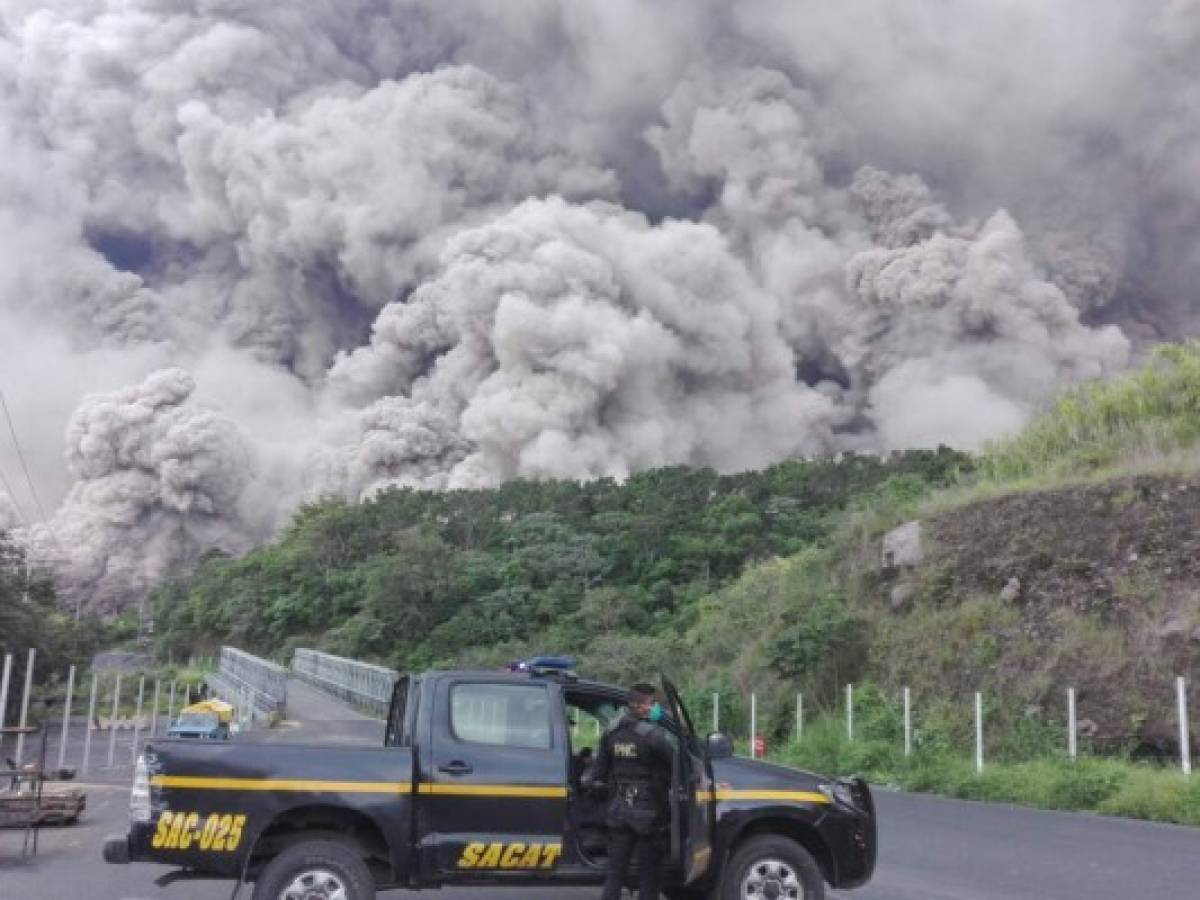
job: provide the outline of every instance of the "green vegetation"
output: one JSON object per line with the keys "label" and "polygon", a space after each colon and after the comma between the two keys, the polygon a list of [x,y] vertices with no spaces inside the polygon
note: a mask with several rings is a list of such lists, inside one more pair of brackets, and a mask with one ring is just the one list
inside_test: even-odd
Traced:
{"label": "green vegetation", "polygon": [[807,725],[801,742],[791,741],[770,756],[779,762],[831,775],[862,774],[872,782],[911,791],[930,792],[961,799],[1012,803],[1044,809],[1086,811],[1188,825],[1200,825],[1200,780],[1186,778],[1178,770],[1133,763],[1124,759],[1081,756],[1072,762],[1063,751],[1043,749],[1019,760],[1003,756],[986,762],[982,773],[977,773],[970,752],[950,747],[954,737],[925,730],[912,755],[905,758],[901,733],[891,727],[880,728],[879,709],[873,710],[853,743],[847,739],[845,720],[828,714]]}
{"label": "green vegetation", "polygon": [[[792,461],[757,472],[722,477],[709,470],[663,469],[635,475],[621,485],[606,479],[583,484],[516,482],[491,491],[424,492],[393,489],[364,504],[327,501],[304,508],[277,542],[237,560],[210,554],[194,571],[161,586],[153,596],[158,640],[164,657],[226,642],[285,659],[294,646],[307,645],[404,669],[467,663],[493,665],[523,654],[549,651],[577,653],[590,673],[621,679],[664,665],[698,666],[714,643],[734,646],[729,635],[760,632],[762,603],[769,601],[784,627],[769,649],[780,677],[797,673],[796,652],[806,659],[819,659],[830,645],[853,651],[855,623],[839,597],[806,574],[767,597],[757,597],[756,581],[736,582],[754,561],[788,557],[822,560],[843,512],[865,496],[917,496],[951,483],[971,464],[961,453],[911,452],[887,460],[855,456],[820,462]],[[743,612],[752,617],[735,632],[726,630]],[[809,572],[803,563],[787,571]]]}
{"label": "green vegetation", "polygon": [[87,638],[94,630],[94,623],[88,622],[85,627],[76,627],[70,615],[59,606],[52,581],[46,575],[35,570],[26,572],[23,552],[4,539],[0,532],[0,656],[6,653],[25,653],[29,647],[37,648],[39,657],[45,659],[47,666],[59,665],[63,661],[73,662],[83,657],[95,642]]}
{"label": "green vegetation", "polygon": [[1004,482],[1087,473],[1149,455],[1167,454],[1194,446],[1200,439],[1200,341],[1178,345],[1165,345],[1156,349],[1147,365],[1138,371],[1114,380],[1090,382],[1062,392],[1052,407],[1009,440],[997,443],[984,455],[980,470],[990,480]]}

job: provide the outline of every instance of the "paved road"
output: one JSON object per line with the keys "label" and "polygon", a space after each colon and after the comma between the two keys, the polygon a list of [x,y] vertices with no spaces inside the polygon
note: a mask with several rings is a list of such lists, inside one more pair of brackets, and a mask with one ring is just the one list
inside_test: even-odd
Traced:
{"label": "paved road", "polygon": [[[1200,830],[1080,815],[1043,812],[880,791],[881,853],[875,881],[861,891],[832,895],[840,900],[1141,900],[1196,900],[1200,895]],[[102,835],[125,829],[128,805],[127,787],[109,784],[90,788],[87,820],[78,827],[43,831],[43,851],[33,863],[13,860],[20,841],[17,833],[0,831],[0,898],[30,900],[139,900],[159,897],[180,900],[226,900],[230,889],[222,884],[192,883],[159,890],[152,881],[166,869],[147,865],[107,866],[98,860]],[[320,706],[320,714],[338,717],[313,722],[311,712],[270,739],[378,740],[382,724],[337,706]],[[595,900],[598,890],[471,890],[446,890],[426,896],[446,900]],[[261,736],[243,735],[242,740],[262,740]],[[408,893],[386,895],[404,899]],[[301,686],[294,701],[308,688]]]}

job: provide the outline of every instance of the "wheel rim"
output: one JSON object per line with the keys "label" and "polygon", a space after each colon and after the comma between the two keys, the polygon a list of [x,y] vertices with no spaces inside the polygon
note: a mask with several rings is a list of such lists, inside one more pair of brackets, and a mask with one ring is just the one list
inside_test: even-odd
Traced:
{"label": "wheel rim", "polygon": [[743,879],[739,896],[743,900],[801,900],[805,895],[805,891],[796,869],[788,863],[777,859],[765,859],[753,863],[748,869]]}
{"label": "wheel rim", "polygon": [[325,869],[315,869],[301,872],[293,880],[280,894],[278,900],[348,900],[345,884],[337,874]]}

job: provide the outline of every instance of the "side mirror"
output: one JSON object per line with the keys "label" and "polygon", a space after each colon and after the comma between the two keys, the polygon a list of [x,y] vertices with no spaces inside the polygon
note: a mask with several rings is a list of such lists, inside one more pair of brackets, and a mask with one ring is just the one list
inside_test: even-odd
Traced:
{"label": "side mirror", "polygon": [[734,755],[732,742],[728,735],[720,732],[710,732],[707,736],[706,742],[707,746],[707,754],[710,759],[725,759],[730,758]]}

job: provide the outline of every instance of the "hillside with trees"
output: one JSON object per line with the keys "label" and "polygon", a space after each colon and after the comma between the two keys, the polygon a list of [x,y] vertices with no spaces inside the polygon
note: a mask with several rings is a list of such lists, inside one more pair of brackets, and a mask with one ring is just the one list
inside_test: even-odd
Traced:
{"label": "hillside with trees", "polygon": [[638,474],[625,481],[511,483],[494,490],[435,493],[393,488],[360,505],[332,500],[305,507],[278,541],[237,560],[211,554],[195,569],[159,587],[153,598],[157,636],[164,652],[185,653],[189,648],[226,642],[282,659],[293,646],[311,646],[404,669],[467,663],[495,664],[529,652],[574,652],[590,672],[621,679],[668,661],[689,666],[691,637],[713,599],[755,562],[824,549],[842,512],[882,495],[915,496],[955,482],[971,464],[966,456],[945,449],[904,453],[886,460],[856,455],[828,461],[791,461],[762,471],[723,476],[709,470],[663,469]]}

